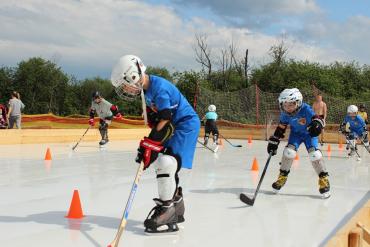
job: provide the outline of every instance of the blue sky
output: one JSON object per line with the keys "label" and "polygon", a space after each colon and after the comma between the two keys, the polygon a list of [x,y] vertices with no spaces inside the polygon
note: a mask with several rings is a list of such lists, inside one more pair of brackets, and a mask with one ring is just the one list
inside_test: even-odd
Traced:
{"label": "blue sky", "polygon": [[278,0],[236,0],[232,1],[216,0],[68,0],[60,1],[27,0],[0,1],[0,66],[14,66],[22,60],[36,56],[54,60],[66,72],[80,79],[97,76],[109,78],[113,66],[120,56],[127,54],[139,55],[146,65],[165,66],[171,70],[201,69],[195,60],[194,43],[196,34],[203,34],[207,36],[207,41],[212,50],[212,58],[216,68],[219,52],[233,42],[237,47],[240,58],[248,48],[252,66],[258,66],[269,61],[268,51],[271,46],[280,42],[283,36],[288,48],[288,56],[292,58],[323,63],[330,63],[334,61],[357,61],[361,64],[370,64],[370,2],[366,0]]}

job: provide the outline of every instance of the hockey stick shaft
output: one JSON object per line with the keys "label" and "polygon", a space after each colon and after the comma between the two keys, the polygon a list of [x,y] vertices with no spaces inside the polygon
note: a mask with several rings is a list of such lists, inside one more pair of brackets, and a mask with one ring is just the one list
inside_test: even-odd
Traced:
{"label": "hockey stick shaft", "polygon": [[242,194],[240,195],[241,199],[243,197],[245,197],[249,199],[247,200],[251,202],[246,204],[248,204],[253,205],[258,193],[263,180],[267,170],[269,164],[273,153],[271,152],[270,152],[263,171],[257,187],[253,197],[252,199],[249,198],[244,194]]}
{"label": "hockey stick shaft", "polygon": [[110,247],[117,247],[119,243],[122,234],[125,229],[127,223],[127,219],[136,193],[138,186],[138,184],[144,169],[144,164],[145,163],[141,162],[139,167],[138,168],[135,179],[132,186],[131,190],[123,215],[116,235],[113,241],[107,246]]}
{"label": "hockey stick shaft", "polygon": [[366,147],[365,143],[364,142],[362,138],[361,141],[365,148],[368,152],[369,154],[370,152]]}
{"label": "hockey stick shaft", "polygon": [[197,142],[207,149],[211,151],[213,153],[215,153],[215,151],[210,148],[209,147],[205,145],[201,142],[198,140],[197,141]]}
{"label": "hockey stick shaft", "polygon": [[255,197],[256,198],[261,185],[267,170],[269,164],[272,156],[272,151],[271,153],[270,151],[269,156],[266,163],[263,171],[259,182],[253,198],[255,201]]}
{"label": "hockey stick shaft", "polygon": [[[345,135],[346,140],[355,151],[358,157],[358,158],[362,158],[361,157],[358,152],[356,148],[356,143],[355,146],[352,144],[351,140],[348,139],[347,135]],[[355,139],[356,141],[356,138]]]}
{"label": "hockey stick shaft", "polygon": [[79,140],[72,149],[73,150],[77,147],[85,135],[91,127],[90,124],[89,126]]}
{"label": "hockey stick shaft", "polygon": [[219,134],[222,138],[226,140],[231,146],[236,147],[241,147],[243,146],[239,144],[237,145],[236,145],[232,143],[226,138],[225,138],[223,135]]}

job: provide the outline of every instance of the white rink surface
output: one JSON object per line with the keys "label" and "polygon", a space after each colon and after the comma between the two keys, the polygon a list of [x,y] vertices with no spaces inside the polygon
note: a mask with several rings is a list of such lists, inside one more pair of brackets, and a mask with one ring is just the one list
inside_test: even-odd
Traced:
{"label": "white rink surface", "polygon": [[[185,223],[180,225],[180,231],[174,235],[148,236],[144,234],[143,222],[154,204],[152,198],[157,196],[156,180],[153,167],[143,173],[126,228],[119,246],[145,247],[246,246],[270,246],[288,247],[323,246],[333,233],[366,201],[370,198],[370,156],[361,145],[359,152],[362,157],[362,162],[345,158],[347,153],[339,151],[337,145],[331,145],[332,149],[330,160],[324,150],[325,159],[330,175],[332,196],[325,200],[320,198],[317,185],[318,179],[309,161],[304,146],[299,149],[300,160],[295,162],[285,186],[279,195],[272,194],[271,185],[277,177],[281,155],[285,142],[280,145],[278,155],[273,157],[254,206],[250,207],[244,204],[238,199],[241,192],[252,196],[258,182],[258,173],[250,171],[253,158],[257,157],[261,173],[267,157],[265,141],[253,141],[252,145],[247,145],[246,141],[232,140],[235,144],[243,144],[242,148],[231,147],[226,141],[216,155],[203,148],[197,147],[193,170],[181,169],[180,174],[180,182],[183,187],[186,210]],[[97,143],[87,142],[82,143],[75,152],[71,152],[72,144],[48,144],[0,145],[0,246],[42,246],[63,247],[106,246],[113,240],[125,206],[137,168],[134,162],[138,141],[111,142],[105,150],[99,150]],[[68,211],[74,189],[78,188],[85,217],[80,220],[69,220],[64,217]],[[50,164],[43,162],[47,146],[51,148],[53,159]]]}

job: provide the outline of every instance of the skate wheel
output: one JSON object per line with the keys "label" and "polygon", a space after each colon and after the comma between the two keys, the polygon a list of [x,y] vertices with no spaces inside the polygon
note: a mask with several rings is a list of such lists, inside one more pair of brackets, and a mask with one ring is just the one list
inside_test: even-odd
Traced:
{"label": "skate wheel", "polygon": [[361,157],[360,159],[358,156],[357,161],[361,161]]}
{"label": "skate wheel", "polygon": [[331,196],[330,192],[326,192],[321,195],[322,197],[322,199],[326,199],[330,197]]}
{"label": "skate wheel", "polygon": [[273,189],[273,193],[276,194],[278,194],[280,191],[281,190]]}

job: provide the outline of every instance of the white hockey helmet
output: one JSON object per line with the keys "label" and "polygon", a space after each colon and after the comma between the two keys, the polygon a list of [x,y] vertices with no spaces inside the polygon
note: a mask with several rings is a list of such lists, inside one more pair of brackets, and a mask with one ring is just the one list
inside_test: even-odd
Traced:
{"label": "white hockey helmet", "polygon": [[208,111],[213,112],[217,111],[216,110],[216,106],[212,104],[208,106]]}
{"label": "white hockey helmet", "polygon": [[296,88],[291,88],[293,89],[284,89],[280,94],[278,99],[279,103],[280,110],[286,112],[284,109],[283,104],[287,102],[296,102],[297,104],[297,108],[295,112],[296,112],[301,108],[303,101],[303,97],[300,91]]}
{"label": "white hockey helmet", "polygon": [[115,89],[118,95],[123,98],[130,100],[133,100],[136,96],[140,95],[142,88],[142,82],[140,81],[146,70],[146,66],[144,65],[139,57],[132,55],[126,55],[122,56],[113,68],[111,76],[111,82]]}
{"label": "white hockey helmet", "polygon": [[356,113],[356,115],[358,111],[358,107],[355,105],[349,105],[347,109],[347,113]]}

